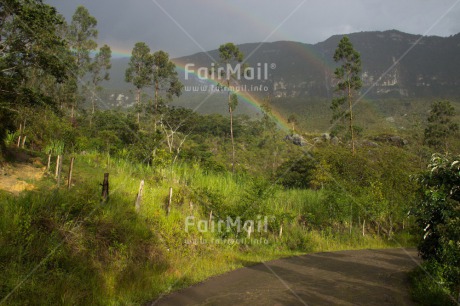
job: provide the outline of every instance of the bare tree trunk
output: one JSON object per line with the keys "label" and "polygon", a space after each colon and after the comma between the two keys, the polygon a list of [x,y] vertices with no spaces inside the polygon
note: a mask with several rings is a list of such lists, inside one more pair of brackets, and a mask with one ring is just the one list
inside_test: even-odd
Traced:
{"label": "bare tree trunk", "polygon": [[72,176],[73,169],[75,157],[71,157],[69,170],[68,179],[68,184],[67,186],[69,190],[71,188]]}
{"label": "bare tree trunk", "polygon": [[364,237],[365,235],[365,219],[363,219],[362,229],[362,233]]}
{"label": "bare tree trunk", "polygon": [[61,155],[57,155],[56,160],[55,178],[57,179],[58,178],[59,168]]}
{"label": "bare tree trunk", "polygon": [[92,108],[92,114],[96,113],[95,112],[95,92],[93,91],[91,96]]}
{"label": "bare tree trunk", "polygon": [[[232,153],[232,173],[234,173],[235,169],[235,147],[234,143],[233,126],[233,112],[231,107],[229,104],[230,120],[230,131],[231,135]],[[229,102],[230,104],[230,101]]]}
{"label": "bare tree trunk", "polygon": [[140,88],[137,88],[136,97],[138,109],[137,116],[137,124],[141,123],[140,122],[140,94],[141,96]]}
{"label": "bare tree trunk", "polygon": [[353,157],[355,154],[355,144],[354,133],[353,122],[352,97],[350,85],[350,82],[348,82],[348,96],[349,114],[349,127],[351,135],[352,153]]}
{"label": "bare tree trunk", "polygon": [[159,84],[158,80],[156,81],[155,82],[155,91],[154,98],[155,102],[154,100],[155,106],[154,106],[155,108],[155,114],[157,113],[158,107],[158,98]]}
{"label": "bare tree trunk", "polygon": [[22,147],[24,150],[25,146],[26,138],[28,136],[24,136],[22,142]]}
{"label": "bare tree trunk", "polygon": [[51,158],[51,154],[48,154],[48,159],[46,171],[49,171],[50,169]]}
{"label": "bare tree trunk", "polygon": [[57,180],[57,184],[58,188],[60,187],[61,175],[62,171],[63,157],[61,156],[59,160],[58,171]]}

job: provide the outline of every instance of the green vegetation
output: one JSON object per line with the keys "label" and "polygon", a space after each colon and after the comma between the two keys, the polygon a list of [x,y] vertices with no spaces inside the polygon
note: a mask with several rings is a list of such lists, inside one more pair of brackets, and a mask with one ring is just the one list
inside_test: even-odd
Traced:
{"label": "green vegetation", "polygon": [[[334,55],[335,62],[340,62],[342,65],[335,69],[334,73],[337,80],[336,91],[343,94],[333,99],[331,108],[333,112],[332,122],[336,121],[340,119],[348,118],[349,122],[348,129],[351,139],[352,153],[355,154],[355,128],[353,125],[353,105],[355,102],[354,94],[362,87],[362,83],[360,75],[361,71],[361,63],[360,54],[354,49],[352,44],[347,36],[344,36],[340,41]],[[346,111],[342,109],[344,104],[346,104],[347,110]]]}
{"label": "green vegetation", "polygon": [[[257,118],[233,114],[239,99],[228,92],[229,117],[216,114],[201,115],[188,109],[172,107],[166,103],[181,94],[182,88],[168,54],[162,51],[152,52],[144,42],[136,43],[125,78],[135,87],[136,104],[122,109],[98,109],[95,103],[102,81],[108,78],[111,55],[110,46],[102,46],[94,57],[97,20],[83,7],[78,8],[69,25],[49,6],[37,0],[8,0],[0,5],[2,53],[0,57],[0,115],[1,165],[9,168],[21,162],[44,168],[44,179],[27,181],[34,189],[17,194],[1,191],[0,196],[0,303],[11,305],[38,304],[127,305],[144,303],[162,295],[232,269],[279,257],[318,251],[415,245],[412,233],[428,232],[420,246],[427,270],[432,271],[442,285],[435,294],[458,291],[458,260],[458,159],[435,155],[429,171],[416,180],[409,179],[425,167],[433,148],[424,146],[424,130],[444,131],[442,146],[449,140],[449,150],[456,153],[460,148],[452,127],[455,117],[451,107],[426,122],[423,112],[389,120],[375,116],[375,109],[404,108],[401,101],[371,101],[354,109],[364,130],[354,129],[350,119],[351,140],[318,133],[308,127],[327,129],[322,119],[331,117],[327,110],[330,101],[318,99],[297,111],[294,106],[286,116],[298,135],[286,135],[273,120],[273,107],[283,100],[267,98]],[[351,105],[351,89],[359,90],[359,56],[345,40],[345,45],[338,49],[337,60],[347,59],[336,75],[344,80],[337,87],[345,92],[345,100]],[[219,48],[221,63],[242,62],[242,52],[230,42]],[[101,202],[101,183],[105,173],[109,173],[110,197]],[[418,271],[414,292],[422,292],[427,283]],[[64,187],[69,175],[70,158],[75,158],[70,188]],[[154,87],[154,100],[147,104],[144,91]],[[227,220],[241,220],[241,229],[236,225],[226,227]],[[224,221],[225,230],[219,231],[219,220]],[[290,106],[306,102],[299,98]],[[228,87],[232,76],[225,76]],[[90,83],[79,82],[87,76]]]}
{"label": "green vegetation", "polygon": [[433,155],[427,171],[417,178],[420,185],[418,205],[414,207],[414,213],[416,217],[420,236],[418,248],[422,258],[426,260],[418,271],[413,273],[420,276],[422,270],[427,270],[427,276],[413,278],[415,297],[421,301],[426,300],[437,305],[455,304],[460,296],[460,213],[459,209],[460,201],[460,156]]}

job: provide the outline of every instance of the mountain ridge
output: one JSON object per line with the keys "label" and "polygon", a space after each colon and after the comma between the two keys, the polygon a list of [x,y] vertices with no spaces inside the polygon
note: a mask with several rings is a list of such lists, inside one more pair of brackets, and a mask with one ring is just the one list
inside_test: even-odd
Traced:
{"label": "mountain ridge", "polygon": [[[460,97],[460,70],[455,68],[460,66],[460,33],[446,37],[409,34],[393,29],[384,31],[365,31],[347,34],[357,51],[361,53],[362,65],[363,92],[367,92],[367,97],[380,99],[391,98],[421,98],[440,97],[445,98]],[[333,59],[333,54],[340,39],[345,34],[337,34],[314,44],[283,40],[272,42],[243,43],[238,46],[246,56],[250,55],[248,63],[254,67],[259,63],[275,64],[277,68],[268,70],[269,80],[241,81],[248,86],[264,86],[269,90],[253,94],[260,97],[268,96],[282,98],[316,97],[328,99],[332,97],[334,86],[333,68],[337,66]],[[117,99],[117,93],[125,96],[126,102],[130,99],[131,85],[124,82],[124,72],[129,58],[113,60],[112,81],[106,84],[111,94],[110,99]],[[218,59],[218,49],[205,52],[198,52],[190,55],[172,59],[178,65],[183,66],[187,63],[193,63],[196,67],[211,67],[212,63]],[[185,85],[200,85],[204,82],[196,77],[185,81],[185,72],[178,69],[179,76]],[[183,96],[174,105],[181,105],[197,93],[185,92]]]}

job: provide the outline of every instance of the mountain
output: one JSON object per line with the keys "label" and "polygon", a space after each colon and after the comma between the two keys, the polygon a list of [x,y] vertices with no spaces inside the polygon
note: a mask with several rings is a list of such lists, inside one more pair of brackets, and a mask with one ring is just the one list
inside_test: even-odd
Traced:
{"label": "mountain", "polygon": [[[362,61],[362,77],[364,85],[363,91],[370,97],[399,97],[460,96],[460,34],[445,38],[433,36],[424,37],[405,33],[394,30],[380,32],[361,32],[348,35],[356,50],[361,53]],[[335,35],[324,41],[313,45],[298,42],[284,41],[269,43],[258,43],[244,44],[239,46],[245,55],[249,55],[248,62],[249,66],[254,67],[259,63],[277,66],[268,71],[269,76],[268,80],[243,81],[242,83],[255,87],[259,85],[268,86],[270,94],[276,97],[297,97],[302,96],[331,97],[334,82],[333,71],[336,66],[333,60],[333,55],[339,41],[343,35]],[[193,63],[197,67],[210,67],[212,61],[210,57],[218,59],[217,49],[207,53],[203,52],[174,60],[182,65]]]}
{"label": "mountain", "polygon": [[[460,97],[460,33],[449,37],[425,36],[408,34],[396,30],[353,33],[348,35],[356,50],[361,53],[363,86],[362,93],[366,93],[366,97],[375,99],[400,98]],[[251,80],[241,80],[240,84],[253,94],[261,98],[267,96],[282,98],[325,98],[330,99],[333,93],[334,83],[333,71],[337,65],[333,60],[333,55],[339,41],[343,35],[335,35],[322,42],[315,44],[287,41],[264,43],[251,43],[239,45],[247,60],[247,64],[254,69],[255,78]],[[207,51],[172,60],[177,64],[179,75],[186,87],[183,96],[173,104],[194,108],[208,94],[206,90],[210,84],[191,73],[187,75],[183,68],[188,64],[188,69],[204,76],[213,64],[218,61],[218,50]],[[118,59],[113,61],[112,80],[106,84],[111,101],[119,99],[118,104],[128,103],[132,94],[128,94],[131,85],[124,82],[124,72],[130,59]],[[221,105],[221,97],[217,94],[208,99],[204,112],[225,112],[226,107]],[[245,113],[251,110],[245,109]]]}

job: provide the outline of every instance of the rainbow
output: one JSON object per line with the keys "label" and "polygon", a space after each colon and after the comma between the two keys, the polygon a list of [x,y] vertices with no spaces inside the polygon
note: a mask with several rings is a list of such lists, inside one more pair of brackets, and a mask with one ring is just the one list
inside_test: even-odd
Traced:
{"label": "rainbow", "polygon": [[[254,109],[260,112],[262,111],[263,102],[246,91],[230,91],[237,95],[239,99]],[[271,115],[272,119],[276,122],[278,126],[284,130],[290,130],[290,125],[287,121],[276,109],[272,108],[271,111]],[[184,64],[175,61],[176,67],[179,70],[185,73],[187,71],[188,74],[198,77],[198,73],[186,69]],[[221,84],[213,79],[208,78],[204,80],[209,84],[216,86]]]}
{"label": "rainbow", "polygon": [[[322,57],[314,52],[308,45],[304,45],[292,42],[291,45],[292,49],[317,68],[328,73],[333,71],[334,67],[321,59]],[[263,101],[246,91],[233,91],[243,103],[260,112],[262,111]],[[291,130],[291,126],[283,115],[276,109],[272,105],[271,113],[271,117],[277,124],[277,126],[283,130],[287,131]],[[131,51],[124,48],[116,47],[111,46],[112,52],[112,57],[117,58],[129,58],[131,55]],[[177,69],[185,74],[186,71],[185,64],[175,61],[174,60]],[[215,86],[219,84],[217,81],[209,78],[205,80],[209,85],[213,85]],[[187,73],[198,77],[197,73],[189,70],[188,69]]]}

